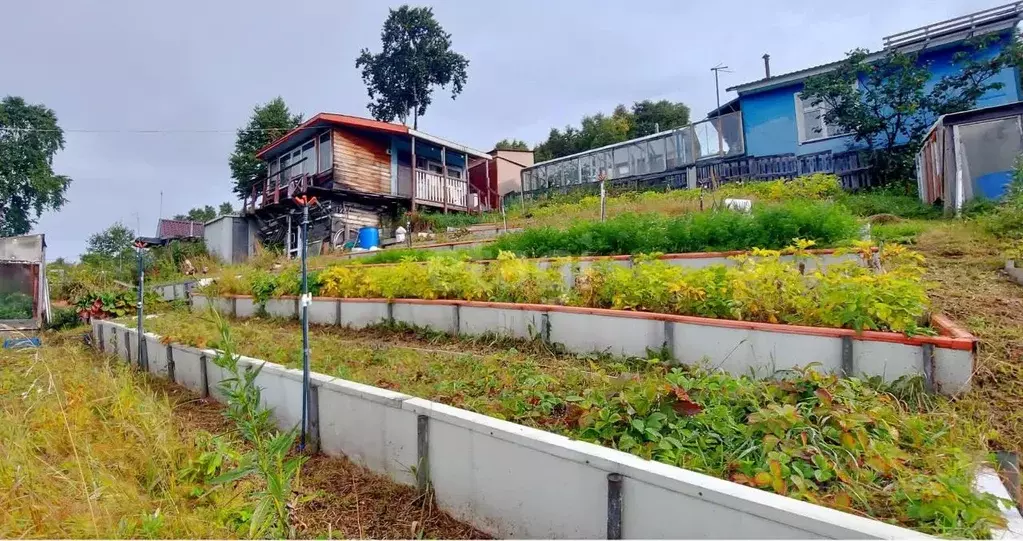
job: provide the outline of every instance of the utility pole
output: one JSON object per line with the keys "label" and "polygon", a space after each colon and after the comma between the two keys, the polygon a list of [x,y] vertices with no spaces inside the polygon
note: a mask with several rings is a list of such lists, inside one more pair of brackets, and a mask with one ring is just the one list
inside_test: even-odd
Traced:
{"label": "utility pole", "polygon": [[300,299],[303,347],[302,352],[303,383],[302,390],[302,418],[300,450],[305,450],[309,431],[310,393],[310,358],[308,310],[311,303],[311,297],[308,290],[308,283],[307,260],[308,244],[307,240],[309,220],[309,207],[317,202],[315,197],[301,196],[295,198],[295,202],[303,209],[299,243],[301,262],[301,284],[302,294]]}
{"label": "utility pole", "polygon": [[714,73],[715,85],[716,101],[717,107],[716,112],[718,143],[718,153],[723,154],[723,137],[721,127],[721,111],[719,80],[719,72],[724,72],[729,73],[731,72],[726,65],[720,63],[716,66],[711,68]]}

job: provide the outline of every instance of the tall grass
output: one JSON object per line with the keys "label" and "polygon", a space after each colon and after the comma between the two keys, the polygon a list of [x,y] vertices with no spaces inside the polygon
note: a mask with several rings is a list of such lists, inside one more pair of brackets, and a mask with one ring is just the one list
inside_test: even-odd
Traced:
{"label": "tall grass", "polygon": [[199,499],[194,496],[205,492],[205,486],[181,478],[178,474],[202,453],[199,445],[175,426],[168,399],[147,390],[142,381],[121,363],[100,360],[77,345],[50,345],[37,350],[0,350],[0,498],[0,538],[74,538],[185,538],[234,536],[225,519],[238,510],[236,492],[243,488],[220,490]]}

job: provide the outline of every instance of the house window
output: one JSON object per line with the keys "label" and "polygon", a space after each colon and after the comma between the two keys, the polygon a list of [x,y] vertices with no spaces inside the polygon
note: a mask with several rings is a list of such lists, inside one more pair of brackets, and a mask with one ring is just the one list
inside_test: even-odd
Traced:
{"label": "house window", "polygon": [[461,167],[457,166],[448,165],[447,169],[449,178],[462,179],[463,177],[463,170]]}
{"label": "house window", "polygon": [[280,176],[282,181],[287,179],[291,175],[290,166],[290,153],[289,155],[285,155],[280,158],[280,170],[281,174]]}
{"label": "house window", "polygon": [[332,150],[330,132],[325,132],[319,136],[318,172],[323,172],[332,168]]}
{"label": "house window", "polygon": [[302,146],[301,153],[303,160],[302,165],[302,173],[309,174],[314,174],[316,169],[316,160],[315,141],[310,141]]}
{"label": "house window", "polygon": [[443,168],[442,163],[419,156],[416,156],[416,168],[436,174],[443,174]]}
{"label": "house window", "polygon": [[813,104],[802,99],[800,93],[794,94],[798,135],[800,143],[804,143],[826,138],[844,135],[850,132],[837,125],[826,122],[825,116],[831,107],[824,102]]}

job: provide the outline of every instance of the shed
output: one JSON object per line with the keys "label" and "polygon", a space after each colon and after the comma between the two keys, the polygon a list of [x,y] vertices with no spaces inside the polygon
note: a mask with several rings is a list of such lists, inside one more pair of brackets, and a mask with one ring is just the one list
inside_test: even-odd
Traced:
{"label": "shed", "polygon": [[943,115],[937,119],[927,134],[916,158],[918,190],[922,201],[929,204],[942,204],[947,213],[957,213],[966,201],[979,197],[994,199],[1000,198],[1011,180],[1017,157],[1023,153],[1023,102],[1017,102]]}
{"label": "shed", "polygon": [[14,331],[39,331],[49,318],[49,303],[45,264],[45,239],[43,234],[0,238],[0,334],[10,334]]}
{"label": "shed", "polygon": [[202,234],[208,252],[224,262],[229,264],[244,263],[252,253],[255,242],[254,237],[256,228],[253,219],[237,215],[232,214],[219,216],[204,224]]}

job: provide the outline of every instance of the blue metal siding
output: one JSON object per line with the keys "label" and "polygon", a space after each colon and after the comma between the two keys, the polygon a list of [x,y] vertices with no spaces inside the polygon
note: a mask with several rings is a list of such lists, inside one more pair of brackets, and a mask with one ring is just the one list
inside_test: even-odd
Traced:
{"label": "blue metal siding", "polygon": [[[798,82],[786,86],[740,96],[740,106],[742,111],[746,153],[750,156],[764,156],[782,154],[806,155],[828,150],[839,152],[851,149],[852,138],[848,136],[825,139],[799,144],[794,95],[802,90],[803,84]],[[976,107],[986,107],[1023,100],[1016,68],[1006,68],[989,80],[1004,85],[1001,89],[987,91],[977,102]],[[920,55],[920,61],[928,63],[932,74],[932,84],[941,77],[954,72],[953,56],[966,48],[961,45],[925,52]],[[1003,34],[979,54],[979,58],[986,59],[998,54],[1011,40],[1010,34]]]}

